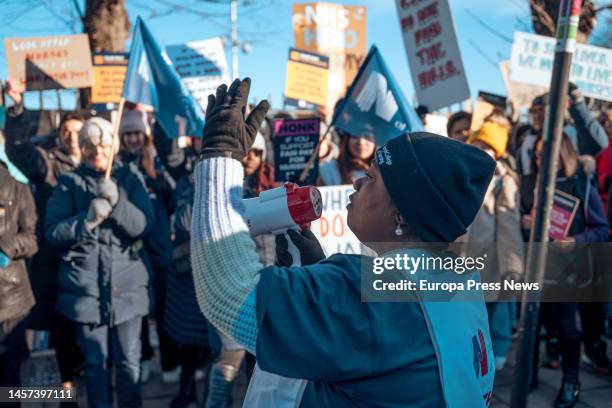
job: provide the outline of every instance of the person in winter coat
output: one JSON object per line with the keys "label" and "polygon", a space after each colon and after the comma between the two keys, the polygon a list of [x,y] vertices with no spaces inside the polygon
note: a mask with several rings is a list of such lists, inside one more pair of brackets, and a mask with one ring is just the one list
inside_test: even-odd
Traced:
{"label": "person in winter coat", "polygon": [[356,180],[364,175],[373,159],[376,146],[372,135],[352,135],[342,131],[338,131],[340,139],[339,153],[337,159],[320,164],[319,171],[319,180],[318,184],[325,186],[329,186],[345,184],[351,184]]}
{"label": "person in winter coat", "polygon": [[[580,89],[570,82],[568,90],[569,114],[573,121],[573,125],[569,124],[565,126],[564,131],[570,139],[579,154],[595,156],[608,146],[608,139],[603,128],[589,110]],[[529,175],[532,170],[532,161],[535,144],[542,136],[546,108],[548,104],[549,94],[544,94],[535,98],[530,109],[531,126],[525,127],[517,134],[516,144],[517,148],[516,153],[517,167],[521,175]]]}
{"label": "person in winter coat", "polygon": [[69,112],[62,117],[58,134],[53,147],[45,149],[31,143],[29,130],[31,125],[30,113],[23,106],[23,87],[16,80],[7,80],[6,93],[14,100],[15,105],[8,110],[5,129],[7,157],[28,179],[34,187],[38,222],[36,230],[39,250],[32,260],[31,267],[31,282],[36,302],[28,320],[28,326],[33,329],[51,331],[52,342],[55,349],[61,380],[64,387],[69,388],[73,386],[77,368],[83,363],[83,357],[78,350],[74,325],[56,312],[55,307],[57,295],[57,275],[59,268],[59,260],[56,249],[46,242],[43,229],[47,202],[57,184],[58,177],[63,173],[74,170],[80,162],[81,154],[78,143],[78,133],[84,123],[84,116],[75,112]]}
{"label": "person in winter coat", "polygon": [[[584,163],[581,169],[581,162],[571,139],[563,133],[559,157],[559,167],[556,185],[556,189],[578,198],[580,202],[567,236],[561,239],[554,239],[548,258],[547,270],[556,271],[561,270],[565,274],[579,274],[576,276],[584,276],[589,273],[589,255],[580,255],[576,251],[584,252],[585,244],[607,241],[608,227],[599,196],[585,172],[591,172],[595,169],[586,170]],[[581,341],[581,333],[576,324],[576,313],[580,305],[575,301],[566,301],[561,303],[550,303],[551,314],[559,339],[563,377],[562,384],[555,402],[555,407],[561,408],[572,407],[578,400],[580,392],[579,372]],[[524,183],[522,191],[524,206],[533,209],[533,201],[535,182],[530,187]],[[535,144],[534,165],[539,168],[543,141]],[[523,228],[530,229],[532,221],[531,210],[522,216]],[[584,330],[586,322],[582,322]]]}
{"label": "person in winter coat", "polygon": [[27,358],[28,350],[25,339],[26,318],[35,302],[26,267],[25,259],[33,256],[38,249],[35,231],[37,218],[34,201],[31,193],[27,186],[14,180],[4,162],[0,161],[0,387],[20,387],[20,369],[22,361]]}
{"label": "person in winter coat", "polygon": [[[174,267],[172,271],[167,277],[167,284],[166,303],[164,313],[164,329],[168,336],[179,345],[178,358],[181,367],[180,378],[180,387],[178,393],[171,402],[170,408],[182,408],[197,404],[196,391],[196,370],[199,364],[203,359],[207,363],[212,359],[212,352],[209,339],[212,328],[200,311],[197,302],[193,281],[189,250],[190,244],[191,218],[193,199],[193,178],[191,174],[186,174],[178,180],[175,195],[176,208],[174,219],[174,231],[175,237],[173,255]],[[191,146],[196,152],[201,152],[201,139],[194,139]],[[206,400],[207,394],[202,397]]]}
{"label": "person in winter coat", "polygon": [[[165,303],[166,279],[173,269],[170,215],[174,210],[173,205],[173,196],[176,183],[162,164],[155,149],[149,126],[144,115],[137,111],[126,111],[121,120],[119,130],[121,145],[119,156],[123,164],[130,167],[132,171],[140,173],[150,197],[155,211],[155,222],[143,240],[147,256],[150,261],[155,299],[154,305],[156,326],[160,343],[160,350],[162,371],[162,381],[167,382],[179,382],[180,370],[178,359],[178,346],[163,329],[163,320]],[[145,341],[143,352],[142,380],[146,381],[150,374],[150,367],[153,351]],[[143,324],[143,332],[148,339],[148,325],[145,318]]]}
{"label": "person in winter coat", "polygon": [[59,292],[57,305],[59,312],[76,323],[78,344],[86,359],[85,374],[89,407],[112,407],[113,396],[111,390],[112,366],[109,361],[114,362],[118,403],[123,407],[138,407],[142,405],[139,382],[141,318],[148,313],[147,270],[139,255],[143,237],[154,223],[155,216],[151,202],[139,178],[125,166],[114,165],[111,180],[104,177],[114,146],[111,123],[98,117],[87,120],[79,133],[79,143],[82,148],[83,162],[77,169],[60,176],[57,187],[48,202],[45,223],[46,240],[61,250],[61,264],[58,280]]}
{"label": "person in winter coat", "polygon": [[[519,181],[506,152],[508,140],[509,124],[503,116],[496,115],[485,121],[480,129],[470,136],[468,143],[480,148],[496,160],[497,166],[492,180],[487,190],[482,207],[468,230],[466,240],[468,244],[477,243],[485,243],[485,248],[495,248],[488,252],[487,267],[483,273],[487,275],[486,281],[500,283],[505,279],[521,281],[524,273],[524,261],[523,240],[521,235],[520,220]],[[507,299],[500,299],[492,296],[486,296],[493,349],[495,357],[496,369],[501,370],[505,364],[512,340],[513,304]]]}
{"label": "person in winter coat", "polygon": [[[361,288],[362,268],[376,259],[340,254],[325,259],[320,245],[307,229],[301,233],[291,230],[287,233],[300,253],[300,267],[276,266],[264,267],[260,262],[243,216],[244,208],[241,204],[244,169],[240,162],[250,148],[269,105],[263,100],[245,119],[244,110],[250,87],[249,78],[218,87],[215,97],[209,95],[202,159],[196,166],[191,241],[192,266],[197,297],[201,310],[216,328],[255,355],[258,362],[245,399],[246,406],[279,407],[417,406],[430,407],[486,407],[491,402],[494,370],[485,305],[481,292],[472,292],[473,302],[421,302],[413,292],[409,302],[363,302]],[[348,225],[359,239],[381,255],[418,256],[428,253],[433,242],[450,243],[465,232],[480,208],[496,164],[487,154],[472,146],[426,132],[415,132],[398,136],[376,151],[375,160],[365,176],[357,180],[348,207]],[[413,273],[398,274],[404,279],[417,279],[421,276],[441,280],[451,279],[462,281],[468,277],[449,270],[428,271],[419,268]],[[446,157],[442,163],[434,157]]]}

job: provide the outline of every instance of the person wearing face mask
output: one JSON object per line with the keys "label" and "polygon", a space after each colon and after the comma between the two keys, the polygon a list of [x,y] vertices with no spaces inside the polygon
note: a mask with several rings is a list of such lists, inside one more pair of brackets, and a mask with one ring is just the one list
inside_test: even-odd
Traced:
{"label": "person wearing face mask", "polygon": [[447,136],[453,139],[464,142],[468,140],[470,133],[471,122],[472,114],[464,111],[460,111],[451,115],[448,120],[447,125]]}
{"label": "person wearing face mask", "polygon": [[[169,383],[178,382],[180,378],[180,367],[178,359],[178,345],[167,334],[164,328],[164,314],[167,276],[173,271],[170,217],[174,210],[174,203],[173,196],[176,184],[158,157],[151,134],[151,130],[144,115],[137,111],[127,111],[123,116],[120,123],[119,132],[121,145],[119,157],[121,163],[129,167],[133,171],[141,174],[155,210],[156,222],[143,240],[146,253],[150,261],[155,299],[154,306],[157,333],[160,340],[160,351],[162,371],[162,380]],[[143,381],[148,380],[153,352],[145,339],[145,345],[143,349]],[[148,331],[148,324],[144,320],[143,325],[143,331],[146,340]]]}
{"label": "person wearing face mask", "polygon": [[31,329],[51,331],[52,344],[55,349],[61,380],[64,387],[71,388],[78,368],[82,363],[83,359],[76,344],[74,326],[54,310],[57,296],[57,275],[59,268],[59,259],[56,251],[45,239],[43,230],[46,204],[57,184],[58,177],[63,173],[74,170],[80,162],[81,156],[78,140],[78,133],[83,125],[84,117],[76,112],[66,113],[61,120],[58,134],[54,146],[48,150],[33,144],[30,139],[31,120],[29,112],[23,105],[23,87],[16,80],[7,80],[5,92],[16,104],[8,109],[5,128],[6,148],[7,157],[27,178],[36,190],[34,196],[38,221],[36,231],[39,250],[32,260],[31,269],[31,282],[36,301],[27,323]]}
{"label": "person wearing face mask", "polygon": [[318,184],[325,186],[329,186],[345,184],[351,184],[357,179],[363,176],[369,167],[374,155],[376,146],[372,135],[353,135],[337,130],[340,137],[340,143],[338,157],[321,164],[319,168],[319,179]]}
{"label": "person wearing face mask", "polygon": [[[88,119],[79,132],[79,143],[82,149],[83,161],[75,170],[60,176],[57,187],[48,202],[45,221],[45,238],[60,250],[61,264],[58,278],[59,292],[57,305],[59,312],[76,324],[77,342],[86,360],[85,376],[89,407],[112,407],[113,396],[111,391],[112,363],[115,367],[117,398],[120,407],[142,407],[139,382],[141,318],[148,313],[148,298],[147,294],[148,274],[140,255],[141,239],[153,225],[155,217],[151,201],[140,180],[129,168],[118,163],[111,163],[111,153],[117,144],[113,139],[111,123],[101,118]],[[111,179],[105,178],[104,174],[109,165],[113,165]]]}
{"label": "person wearing face mask", "polygon": [[[245,221],[242,200],[244,171],[241,160],[250,148],[269,105],[264,100],[245,118],[244,111],[250,88],[249,78],[218,87],[216,95],[209,95],[202,158],[195,168],[195,193],[192,219],[191,250],[194,281],[200,309],[216,328],[256,355],[258,365],[246,395],[245,406],[278,407],[340,407],[359,406],[486,407],[491,403],[494,373],[488,325],[482,293],[475,291],[473,301],[461,302],[446,301],[421,302],[415,293],[408,302],[363,301],[361,288],[362,266],[367,269],[371,258],[337,253],[326,260],[319,243],[309,231],[287,231],[291,240],[299,250],[301,266],[262,266]],[[495,168],[495,162],[486,153],[472,146],[426,132],[413,132],[398,136],[377,150],[372,166],[355,183],[348,207],[348,225],[357,237],[380,255],[428,253],[433,242],[449,244],[465,233],[479,209]],[[468,278],[449,270],[428,271],[419,269],[416,274],[442,280]],[[278,260],[292,261],[292,257],[278,256]]]}
{"label": "person wearing face mask", "polygon": [[[495,173],[487,190],[482,207],[468,230],[465,240],[469,243],[482,243],[487,248],[495,248],[488,252],[487,269],[482,273],[487,275],[487,281],[502,284],[503,280],[523,281],[524,271],[524,257],[523,240],[520,227],[519,194],[519,180],[506,152],[509,135],[510,124],[503,115],[494,114],[485,120],[481,128],[470,136],[466,142],[481,149],[497,161]],[[487,308],[496,369],[501,370],[505,365],[512,341],[513,305],[509,299],[501,299],[496,293],[489,293],[487,297]]]}

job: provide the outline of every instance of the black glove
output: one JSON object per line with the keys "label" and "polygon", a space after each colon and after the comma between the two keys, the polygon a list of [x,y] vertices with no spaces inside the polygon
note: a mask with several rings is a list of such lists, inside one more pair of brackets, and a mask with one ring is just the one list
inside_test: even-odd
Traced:
{"label": "black glove", "polygon": [[568,94],[570,101],[571,105],[582,102],[584,99],[582,92],[573,82],[569,82],[568,87]]}
{"label": "black glove", "polygon": [[240,161],[245,157],[254,140],[258,130],[269,108],[268,102],[264,99],[255,107],[245,120],[245,113],[250,87],[250,77],[241,81],[237,78],[229,88],[224,84],[218,87],[215,96],[209,94],[203,137],[204,150],[201,157],[231,157]]}
{"label": "black glove", "polygon": [[[287,232],[291,240],[300,252],[300,257],[301,265],[309,265],[314,264],[326,258],[324,252],[318,240],[310,230],[305,229],[300,233],[294,230],[288,230]],[[281,266],[291,266],[293,262],[292,257],[288,249],[288,242],[284,234],[276,235],[276,248],[277,264]]]}

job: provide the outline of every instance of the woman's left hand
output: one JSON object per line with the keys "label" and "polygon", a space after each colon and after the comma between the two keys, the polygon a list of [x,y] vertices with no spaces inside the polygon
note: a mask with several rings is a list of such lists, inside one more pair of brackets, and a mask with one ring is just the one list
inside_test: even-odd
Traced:
{"label": "woman's left hand", "polygon": [[[288,230],[287,233],[292,242],[298,250],[300,254],[300,265],[308,265],[313,264],[325,259],[325,253],[315,235],[309,229],[305,229],[301,231],[301,233],[294,230]],[[293,263],[293,258],[289,251],[289,244],[285,234],[280,234],[276,236],[276,247],[277,263],[281,266],[285,266],[290,267]]]}

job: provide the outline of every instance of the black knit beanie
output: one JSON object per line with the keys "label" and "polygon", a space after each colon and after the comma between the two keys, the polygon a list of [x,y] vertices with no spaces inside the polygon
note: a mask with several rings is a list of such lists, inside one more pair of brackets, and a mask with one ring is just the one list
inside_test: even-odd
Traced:
{"label": "black knit beanie", "polygon": [[424,242],[452,242],[465,233],[479,211],[496,166],[495,161],[487,154],[480,149],[449,138],[425,132],[413,132],[396,137],[377,150],[376,158],[383,180],[392,200],[408,225]]}

